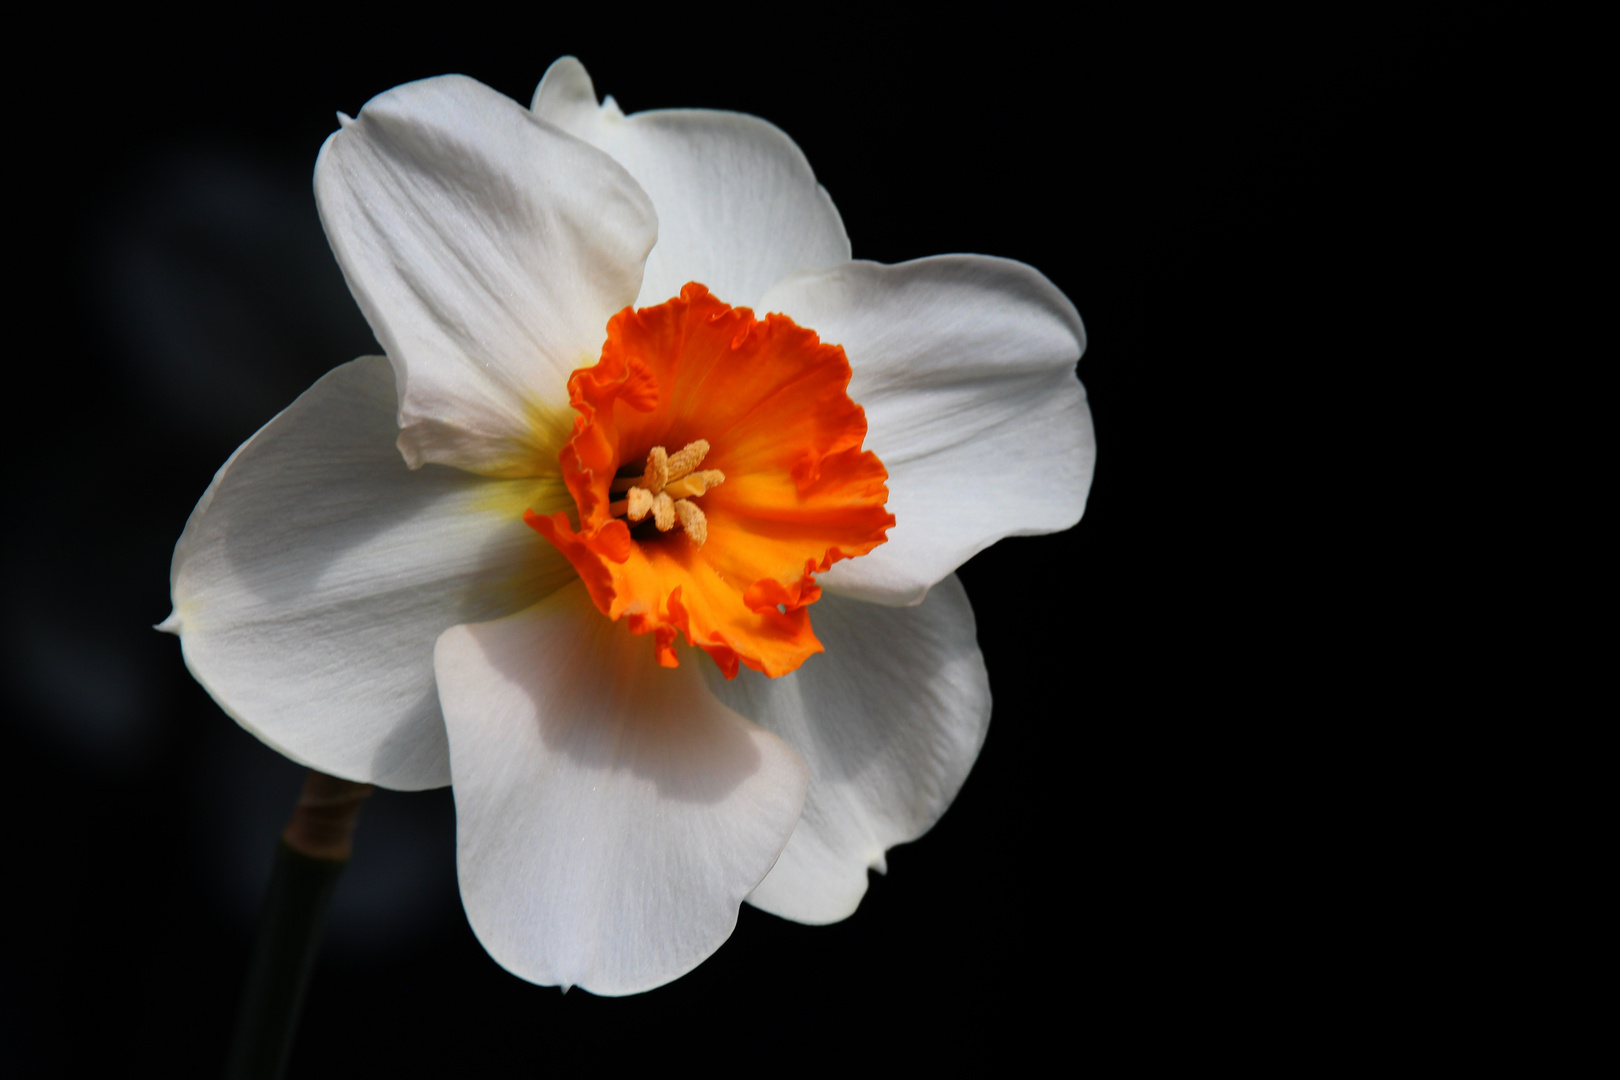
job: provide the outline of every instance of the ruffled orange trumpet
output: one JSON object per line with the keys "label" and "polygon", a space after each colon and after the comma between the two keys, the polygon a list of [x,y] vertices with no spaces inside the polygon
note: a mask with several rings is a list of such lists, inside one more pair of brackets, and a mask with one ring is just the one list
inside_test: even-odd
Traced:
{"label": "ruffled orange trumpet", "polygon": [[637,311],[627,307],[611,320],[600,362],[572,374],[567,387],[578,416],[559,461],[576,504],[578,528],[566,513],[525,513],[525,520],[571,560],[600,611],[640,634],[653,634],[660,664],[676,667],[675,632],[711,655],[729,679],[741,664],[775,677],[794,670],[821,648],[806,610],[821,596],[813,575],[881,545],[896,519],[885,511],[887,471],[876,455],[861,448],[867,432],[865,413],[846,393],[851,371],[843,350],[779,314],[757,320],[749,309],[731,307],[690,282],[676,299]]}

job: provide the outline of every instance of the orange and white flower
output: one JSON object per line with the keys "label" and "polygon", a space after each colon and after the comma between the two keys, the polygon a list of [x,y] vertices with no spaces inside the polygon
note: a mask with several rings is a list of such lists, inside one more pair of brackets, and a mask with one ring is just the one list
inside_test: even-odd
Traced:
{"label": "orange and white flower", "polygon": [[234,453],[202,497],[174,552],[171,619],[191,671],[233,718],[284,755],[335,775],[404,790],[454,785],[461,892],[472,927],[496,960],[525,979],[618,995],[652,988],[695,967],[730,935],[741,901],[810,924],[849,916],[888,848],[926,832],[959,790],[984,738],[991,702],[971,611],[954,568],[1001,537],[1067,529],[1083,512],[1094,455],[1090,417],[1075,369],[1085,338],[1075,307],[1035,269],[1003,259],[951,255],[892,266],[854,261],[838,213],[793,141],[757,117],[691,109],[623,115],[610,97],[600,106],[583,66],[568,57],[550,67],[529,110],[464,76],[429,79],[382,93],[326,141],[314,173],[320,216],[351,289],[387,354],[334,369]]}

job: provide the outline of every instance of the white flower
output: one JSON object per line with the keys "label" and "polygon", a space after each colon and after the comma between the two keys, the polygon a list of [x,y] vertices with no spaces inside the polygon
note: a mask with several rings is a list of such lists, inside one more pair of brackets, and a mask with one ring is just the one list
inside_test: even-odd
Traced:
{"label": "white flower", "polygon": [[[469,921],[492,956],[522,978],[616,995],[649,989],[693,969],[729,936],[742,901],[809,924],[848,917],[889,847],[922,835],[952,801],[981,746],[991,706],[972,613],[954,568],[1001,537],[1064,530],[1082,515],[1094,454],[1089,412],[1074,370],[1085,336],[1074,306],[1036,270],[1004,259],[951,255],[892,266],[854,261],[837,212],[796,146],[772,125],[746,115],[685,109],[623,116],[611,99],[599,107],[584,67],[565,57],[547,71],[530,110],[463,76],[428,79],[380,94],[326,142],[314,173],[321,218],[352,291],[387,354],[334,369],[234,453],[202,497],[175,550],[170,620],[191,671],[233,718],[285,756],[335,775],[404,790],[454,785],[460,886]],[[662,416],[670,452],[703,438],[724,480],[669,482],[687,531],[623,524],[622,488],[643,484],[643,510],[660,492],[638,424]],[[638,369],[635,350],[723,323],[751,336],[704,381],[660,359]],[[754,376],[768,378],[770,466],[743,451]],[[819,530],[802,577],[763,572],[741,605],[750,559],[800,557],[806,529]],[[778,362],[800,364],[801,381],[770,375]]]}

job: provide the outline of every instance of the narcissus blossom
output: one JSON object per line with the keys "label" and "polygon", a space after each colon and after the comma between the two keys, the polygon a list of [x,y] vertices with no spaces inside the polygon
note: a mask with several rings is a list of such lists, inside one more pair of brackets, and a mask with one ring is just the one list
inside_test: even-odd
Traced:
{"label": "narcissus blossom", "polygon": [[460,889],[471,925],[495,959],[522,978],[616,995],[648,989],[690,971],[729,936],[743,900],[787,918],[821,924],[849,916],[889,847],[922,835],[953,800],[984,739],[991,701],[969,602],[953,570],[997,539],[1072,527],[1083,511],[1094,455],[1090,416],[1075,369],[1085,338],[1075,307],[1039,272],[1010,260],[957,254],[890,266],[854,260],[837,211],[793,141],[757,117],[691,109],[623,115],[611,98],[599,105],[585,68],[569,57],[549,69],[528,109],[468,78],[446,75],[377,96],[326,141],[314,171],[320,217],[348,283],[385,352],[332,370],[234,453],[203,495],[174,552],[171,619],[190,669],[231,717],[287,757],[338,776],[402,790],[454,786]]}

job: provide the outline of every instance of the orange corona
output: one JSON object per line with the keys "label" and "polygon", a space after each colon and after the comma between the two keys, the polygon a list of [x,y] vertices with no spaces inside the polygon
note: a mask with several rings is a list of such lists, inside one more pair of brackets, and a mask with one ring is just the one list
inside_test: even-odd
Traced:
{"label": "orange corona", "polygon": [[867,427],[863,410],[847,396],[850,368],[844,351],[778,313],[757,320],[749,309],[726,306],[698,283],[688,283],[677,299],[613,316],[599,363],[573,372],[568,385],[576,423],[560,455],[562,473],[577,506],[577,530],[567,514],[525,514],[525,520],[571,560],[599,610],[612,619],[626,618],[633,632],[653,635],[660,664],[678,665],[673,645],[678,630],[712,657],[729,679],[742,664],[773,677],[788,673],[821,649],[806,609],[821,596],[813,574],[881,545],[895,519],[885,511],[887,473],[877,456],[862,449]]}

